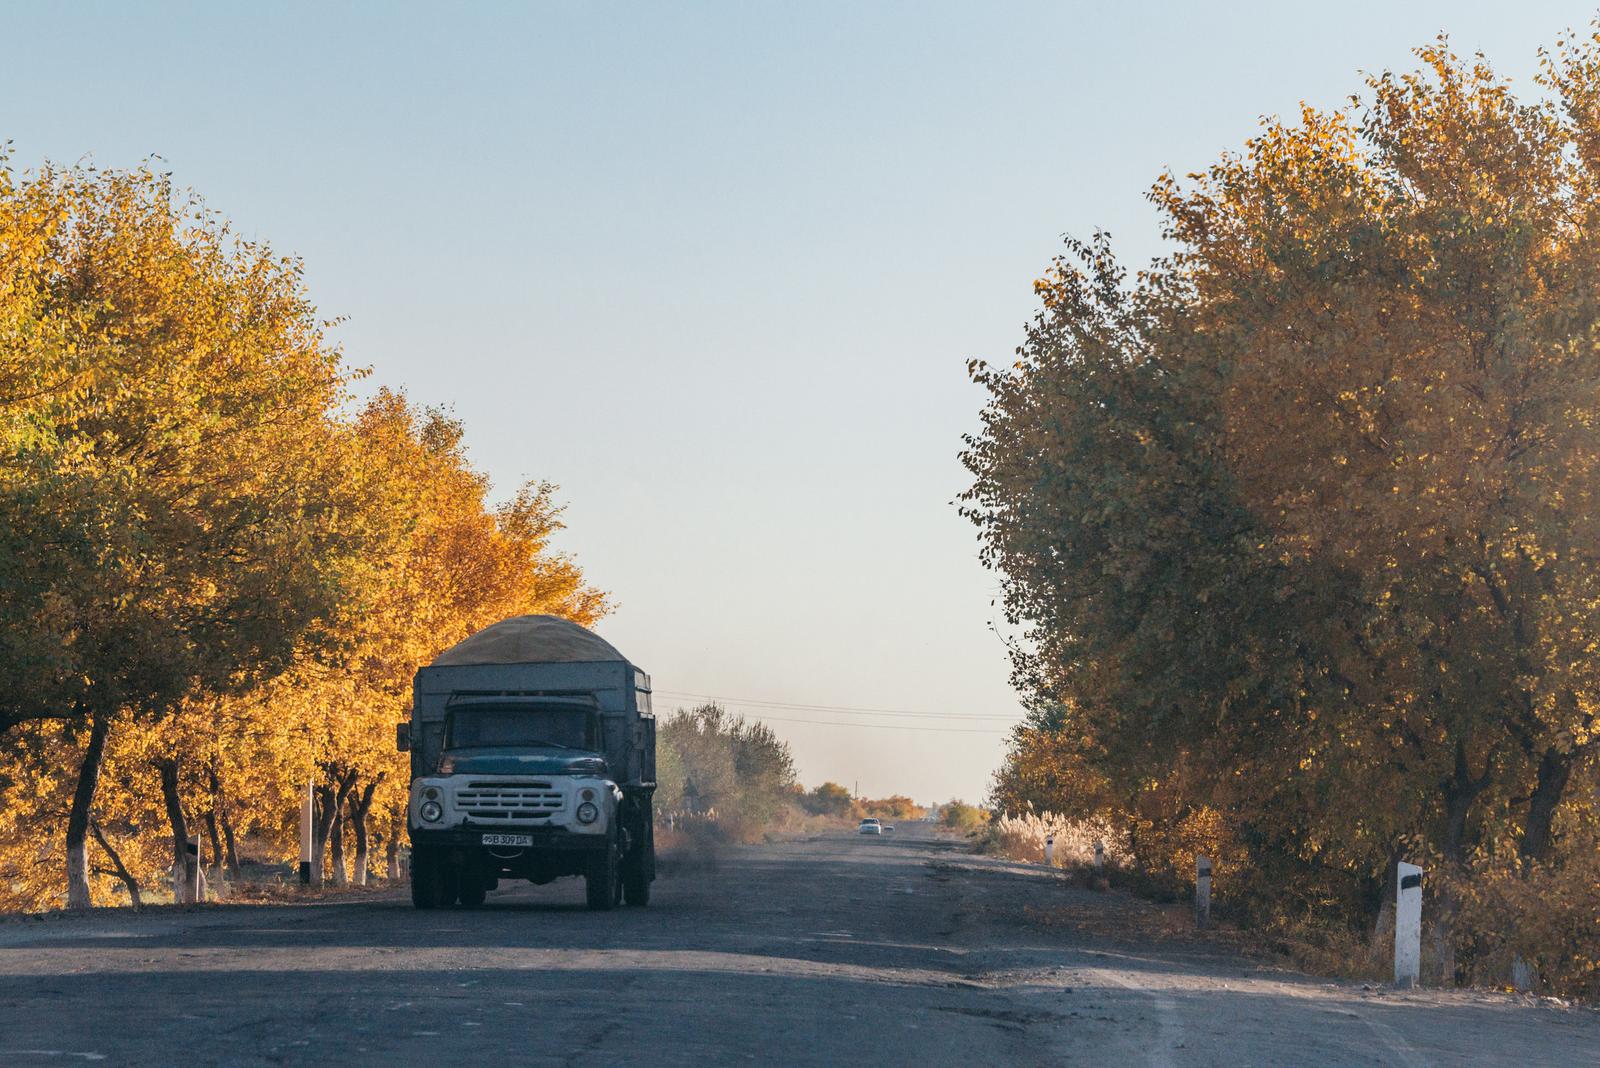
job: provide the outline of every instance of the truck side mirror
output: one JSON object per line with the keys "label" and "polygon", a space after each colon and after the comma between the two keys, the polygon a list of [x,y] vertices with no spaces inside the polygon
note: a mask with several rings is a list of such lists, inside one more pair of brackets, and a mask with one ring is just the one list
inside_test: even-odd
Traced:
{"label": "truck side mirror", "polygon": [[406,752],[410,750],[412,742],[410,724],[406,722],[397,723],[396,738],[397,751]]}

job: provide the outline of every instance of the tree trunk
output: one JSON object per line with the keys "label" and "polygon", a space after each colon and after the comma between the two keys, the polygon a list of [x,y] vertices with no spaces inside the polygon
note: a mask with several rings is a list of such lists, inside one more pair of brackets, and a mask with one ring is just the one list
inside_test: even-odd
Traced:
{"label": "tree trunk", "polygon": [[66,832],[67,876],[67,905],[69,909],[88,909],[91,904],[86,847],[86,839],[94,797],[103,760],[105,742],[109,729],[109,715],[96,711],[91,714],[91,733],[81,763],[70,809]]}
{"label": "tree trunk", "polygon": [[1449,878],[1458,873],[1466,853],[1469,818],[1473,804],[1492,782],[1493,760],[1485,757],[1483,774],[1475,779],[1469,773],[1465,740],[1457,740],[1452,776],[1444,783],[1446,822],[1442,844],[1443,859],[1450,869],[1437,883],[1439,887],[1433,910],[1432,937],[1434,962],[1440,983],[1452,986],[1456,980],[1454,926],[1459,904],[1449,886]]}
{"label": "tree trunk", "polygon": [[326,845],[332,826],[334,811],[334,799],[336,792],[333,787],[319,784],[314,788],[315,808],[315,817],[313,827],[312,857],[310,867],[310,886],[319,887],[324,883],[323,867]]}
{"label": "tree trunk", "polygon": [[400,880],[399,847],[398,841],[391,829],[387,836],[385,845],[386,863],[386,877],[389,882],[396,882]]}
{"label": "tree trunk", "polygon": [[1375,953],[1382,955],[1392,948],[1395,929],[1398,885],[1398,873],[1397,864],[1404,859],[1404,849],[1397,844],[1391,847],[1383,876],[1380,882],[1378,907],[1373,931],[1372,944]]}
{"label": "tree trunk", "polygon": [[[239,880],[241,875],[237,856],[235,838],[231,822],[228,817],[225,793],[214,762],[208,769],[212,808],[208,816],[208,828],[212,842],[217,865],[221,868],[225,861],[228,874],[235,880]],[[220,824],[223,842],[218,841],[217,829]]]}
{"label": "tree trunk", "polygon": [[387,844],[388,876],[391,881],[398,881],[403,877],[401,867],[400,852],[405,821],[404,807],[394,811],[389,821]]}
{"label": "tree trunk", "polygon": [[193,886],[199,857],[191,858],[187,851],[187,826],[179,794],[178,773],[179,764],[175,758],[157,761],[165,806],[173,841],[174,903],[188,903],[193,901]]}
{"label": "tree trunk", "polygon": [[355,865],[353,872],[353,879],[355,886],[368,886],[369,842],[368,830],[364,816],[358,818],[353,816],[352,822],[356,840]]}
{"label": "tree trunk", "polygon": [[364,789],[350,797],[348,806],[356,840],[356,864],[354,876],[355,885],[368,886],[368,869],[370,853],[368,818],[374,794],[385,773],[379,773]]}
{"label": "tree trunk", "polygon": [[142,899],[139,885],[136,879],[127,868],[120,855],[103,833],[97,821],[91,820],[89,824],[89,830],[113,864],[114,873],[124,884],[129,894],[131,905],[136,909],[142,907]]}
{"label": "tree trunk", "polygon": [[[337,819],[354,784],[356,772],[325,768],[331,777],[331,782],[317,785],[314,790],[316,805],[313,840],[313,856],[311,864],[311,885],[321,887],[324,883],[323,870],[324,856],[333,834]],[[342,861],[342,843],[340,853]]]}
{"label": "tree trunk", "polygon": [[343,844],[343,830],[345,817],[343,811],[336,808],[331,833],[331,841],[330,858],[334,885],[341,888],[348,886],[348,876],[346,868]]}
{"label": "tree trunk", "polygon": [[1529,802],[1524,830],[1519,846],[1519,852],[1525,861],[1538,862],[1547,859],[1552,843],[1552,824],[1571,776],[1577,753],[1563,752],[1552,747],[1545,750],[1540,760],[1535,788]]}
{"label": "tree trunk", "polygon": [[206,812],[205,819],[207,834],[212,851],[211,860],[215,875],[219,881],[223,878],[223,852],[215,808]]}
{"label": "tree trunk", "polygon": [[1483,774],[1474,780],[1469,771],[1465,742],[1457,740],[1452,777],[1445,782],[1446,824],[1442,845],[1445,858],[1452,864],[1459,864],[1465,857],[1468,823],[1472,805],[1491,783],[1493,767],[1491,759],[1485,758]]}
{"label": "tree trunk", "polygon": [[220,802],[218,810],[218,817],[221,824],[223,835],[227,868],[232,878],[237,881],[242,879],[242,872],[237,853],[234,828],[228,816],[225,802]]}

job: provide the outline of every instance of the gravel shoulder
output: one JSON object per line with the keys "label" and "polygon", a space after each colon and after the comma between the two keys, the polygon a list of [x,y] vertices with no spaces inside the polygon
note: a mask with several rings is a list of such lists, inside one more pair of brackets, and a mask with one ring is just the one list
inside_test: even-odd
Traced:
{"label": "gravel shoulder", "polygon": [[[1040,868],[965,854],[956,843],[915,825],[883,839],[844,834],[728,851],[702,865],[684,864],[658,882],[650,909],[589,913],[578,881],[501,889],[482,910],[414,911],[399,893],[287,905],[98,912],[88,916],[0,922],[0,1065],[98,1061],[110,1064],[442,1064],[472,1058],[531,1065],[765,1063],[799,1064],[1506,1065],[1594,1063],[1600,1048],[1600,1014],[1473,992],[1394,992],[1308,978],[1206,946],[1129,936],[1115,913],[1147,907],[1121,894],[1085,891]],[[1043,913],[1082,917],[1083,923],[1039,923]]]}

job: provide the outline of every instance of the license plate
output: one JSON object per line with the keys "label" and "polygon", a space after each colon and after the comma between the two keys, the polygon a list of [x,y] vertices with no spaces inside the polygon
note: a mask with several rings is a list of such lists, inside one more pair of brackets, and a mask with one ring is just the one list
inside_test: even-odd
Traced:
{"label": "license plate", "polygon": [[486,833],[481,836],[481,844],[487,846],[531,847],[534,843],[531,835],[499,834]]}

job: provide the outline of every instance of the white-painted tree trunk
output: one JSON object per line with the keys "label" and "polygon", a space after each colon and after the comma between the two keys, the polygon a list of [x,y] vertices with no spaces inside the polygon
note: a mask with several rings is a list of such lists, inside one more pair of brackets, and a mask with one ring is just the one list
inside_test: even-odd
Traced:
{"label": "white-painted tree trunk", "polygon": [[335,815],[330,837],[329,856],[334,886],[341,888],[347,887],[349,883],[344,850],[344,823],[342,813]]}
{"label": "white-painted tree trunk", "polygon": [[1528,993],[1534,990],[1538,980],[1537,973],[1532,963],[1519,954],[1513,957],[1511,969],[1511,981],[1514,990],[1521,993]]}
{"label": "white-painted tree trunk", "polygon": [[82,843],[76,843],[68,847],[67,854],[68,885],[67,904],[68,909],[85,909],[90,907],[91,899],[86,846]]}
{"label": "white-painted tree trunk", "polygon": [[188,890],[191,903],[201,903],[205,902],[205,881],[201,853],[200,838],[197,834],[189,837],[186,846],[186,862],[193,867],[186,868],[185,875],[191,881]]}

